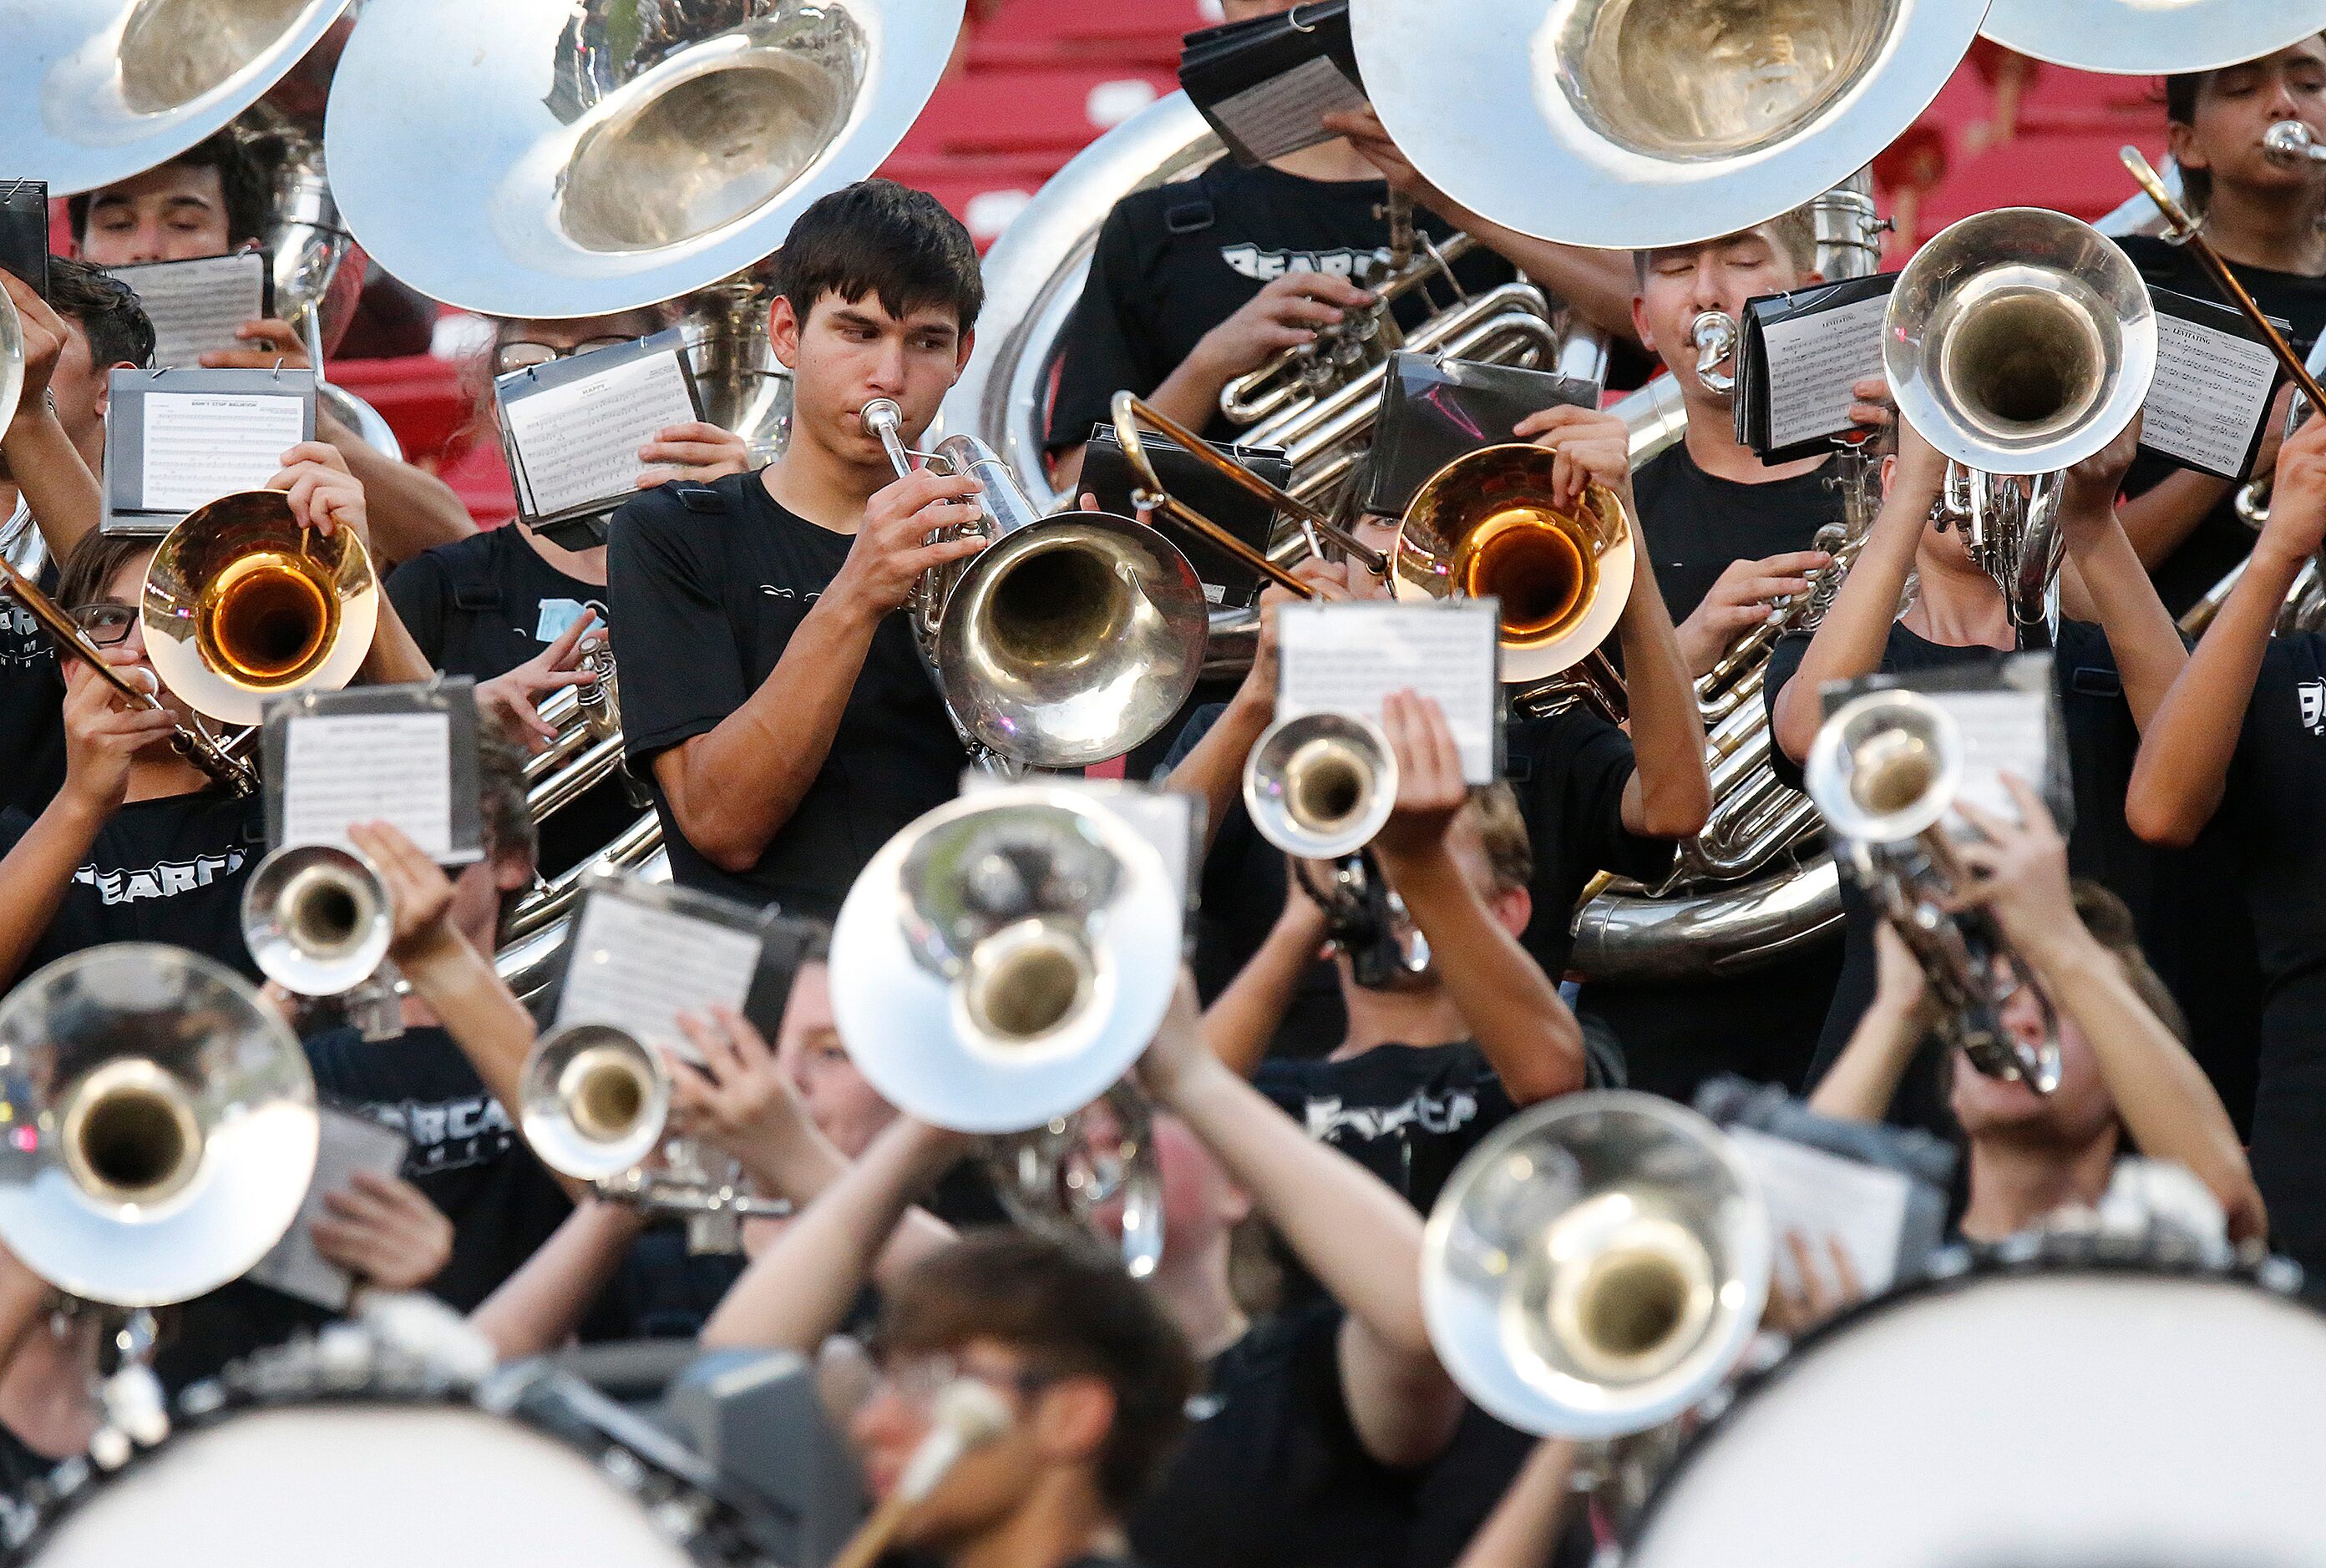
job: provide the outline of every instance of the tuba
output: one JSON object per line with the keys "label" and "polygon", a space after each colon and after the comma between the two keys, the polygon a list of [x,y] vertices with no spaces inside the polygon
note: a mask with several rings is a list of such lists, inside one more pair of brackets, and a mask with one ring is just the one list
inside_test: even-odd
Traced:
{"label": "tuba", "polygon": [[1964,218],[1932,238],[1902,273],[1890,301],[1884,335],[1884,366],[1901,416],[1949,459],[1942,513],[1965,532],[1971,555],[2004,591],[2017,626],[2034,626],[2057,612],[2052,596],[2065,538],[2058,529],[2061,472],[2107,447],[2137,414],[2154,375],[2157,329],[2148,287],[2118,246],[2088,225],[2044,209],[2006,209]]}
{"label": "tuba", "polygon": [[[989,543],[973,557],[926,572],[915,589],[911,615],[924,657],[935,673],[955,725],[974,750],[1010,766],[1077,768],[1120,756],[1146,740],[1178,712],[1201,673],[1207,624],[1204,589],[1185,556],[1162,534],[1132,519],[1080,509],[1038,515],[996,454],[972,435],[946,437],[934,455],[944,471],[972,475],[982,483],[982,517],[969,526]],[[900,410],[890,399],[869,401],[859,414],[866,431],[880,439],[900,478],[914,471],[899,434]]]}
{"label": "tuba", "polygon": [[1537,1434],[1597,1440],[1636,1434],[1671,1420],[1709,1396],[1734,1368],[1758,1325],[1771,1275],[1774,1236],[1755,1178],[1717,1127],[1690,1110],[1647,1094],[1613,1090],[1573,1094],[1530,1109],[1498,1129],[1461,1162],[1430,1213],[1423,1238],[1422,1300],[1429,1337],[1445,1369],[1470,1398],[1499,1420]]}
{"label": "tuba", "polygon": [[[1940,1006],[1941,1035],[1985,1074],[2022,1081],[2040,1095],[2056,1089],[2061,1072],[2057,1020],[2049,997],[2019,969],[1993,919],[1980,910],[1950,911],[1949,903],[1962,878],[1949,816],[1960,792],[1964,763],[1963,741],[1951,717],[1937,704],[1911,691],[1875,691],[1851,700],[1827,719],[1805,766],[1806,786],[1854,877],[1919,960]],[[2043,1010],[2047,1037],[2037,1046],[2017,1040],[2000,1020],[2004,1005],[2021,985],[2033,987]]]}
{"label": "tuba", "polygon": [[16,1132],[0,1146],[0,1240],[35,1274],[71,1296],[137,1308],[184,1301],[240,1276],[275,1245],[298,1215],[314,1170],[319,1138],[314,1085],[304,1053],[288,1027],[247,982],[203,956],[163,944],[116,943],[84,951],[42,968],[0,1002],[0,1108]]}
{"label": "tuba", "polygon": [[304,691],[338,690],[351,680],[369,651],[377,617],[380,586],[367,547],[351,529],[337,527],[327,536],[298,524],[284,492],[263,490],[236,493],[207,504],[184,518],[162,540],[149,567],[142,598],[141,618],[148,660],[162,682],[196,711],[228,724],[256,725],[265,699]]}
{"label": "tuba", "polygon": [[2014,51],[2072,70],[2142,76],[2207,70],[2260,58],[2326,29],[2326,4],[2319,0],[2277,0],[2260,5],[2238,4],[2238,0],[2181,0],[2160,5],[2150,0],[1995,0],[1980,29],[1986,37]]}

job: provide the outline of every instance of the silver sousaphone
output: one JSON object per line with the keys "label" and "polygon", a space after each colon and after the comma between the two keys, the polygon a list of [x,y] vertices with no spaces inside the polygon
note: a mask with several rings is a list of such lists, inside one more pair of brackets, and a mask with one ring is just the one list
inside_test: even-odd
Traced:
{"label": "silver sousaphone", "polygon": [[815,198],[870,173],[894,148],[935,88],[960,30],[963,0],[404,0],[368,8],[350,37],[333,84],[325,141],[340,205],[350,228],[386,269],[433,298],[487,314],[539,318],[606,314],[667,301],[740,273],[775,250],[796,217]]}
{"label": "silver sousaphone", "polygon": [[2205,70],[2254,60],[2326,30],[2326,0],[1994,0],[1982,31],[1986,37],[2020,53],[2074,70],[2144,76]]}

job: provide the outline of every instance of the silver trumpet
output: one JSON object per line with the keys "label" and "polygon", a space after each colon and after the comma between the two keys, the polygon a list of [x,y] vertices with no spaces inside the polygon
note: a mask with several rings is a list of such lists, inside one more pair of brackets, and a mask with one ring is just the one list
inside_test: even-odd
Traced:
{"label": "silver trumpet", "polygon": [[[1209,614],[1203,586],[1183,553],[1158,532],[1130,518],[1072,508],[1046,517],[1037,512],[996,453],[972,435],[946,437],[930,457],[944,472],[974,476],[982,485],[981,516],[958,533],[984,536],[988,547],[972,556],[922,575],[911,605],[916,633],[957,726],[972,746],[1016,767],[1077,768],[1120,756],[1150,738],[1179,710],[1201,673]],[[880,441],[900,478],[913,472],[913,457],[900,439],[901,412],[890,399],[875,398],[859,412],[863,429]]]}
{"label": "silver trumpet", "polygon": [[1971,555],[2006,593],[2015,624],[2028,627],[2055,617],[2056,572],[2065,542],[2057,526],[2059,473],[2107,447],[2139,413],[2155,371],[2156,326],[2148,287],[2119,247],[2091,227],[2053,211],[2021,208],[1976,214],[1936,235],[1903,272],[1891,297],[1884,334],[1884,366],[1901,416],[1950,460],[1941,515],[1965,531]]}
{"label": "silver trumpet", "polygon": [[[1159,1026],[1176,986],[1185,906],[1158,849],[1084,792],[1022,783],[981,791],[931,812],[884,845],[851,889],[833,928],[830,963],[836,1021],[860,1071],[890,1103],[930,1123],[987,1137],[983,1152],[1015,1210],[1061,1226],[1085,1226],[1119,1201],[1123,1253],[1133,1273],[1150,1269],[1162,1247],[1159,1187],[1143,1103],[1124,1079]],[[1103,1096],[1115,1133],[1111,1144],[1082,1118]]]}
{"label": "silver trumpet", "polygon": [[[1836,851],[1921,963],[1940,1009],[1940,1033],[1983,1073],[2023,1081],[2041,1095],[2058,1086],[2061,1069],[2056,1012],[2040,986],[2018,966],[1993,918],[1979,909],[1952,911],[1948,905],[1962,877],[1950,814],[1961,786],[1964,747],[1953,719],[1939,704],[1909,691],[1882,691],[1856,697],[1824,721],[1806,765],[1806,790],[1826,820]],[[2036,1045],[2020,1041],[2002,1023],[2003,1007],[2022,986],[2032,987],[2043,1012],[2044,1035]]]}
{"label": "silver trumpet", "polygon": [[1707,1396],[1730,1372],[1760,1322],[1774,1250],[1771,1220],[1753,1174],[1716,1126],[1692,1111],[1646,1093],[1613,1090],[1571,1094],[1530,1109],[1500,1127],[1461,1163],[1433,1208],[1424,1233],[1421,1296],[1429,1336],[1447,1371],[1475,1402],[1499,1419],[1533,1433],[1596,1440],[1634,1434],[1670,1421]]}
{"label": "silver trumpet", "polygon": [[2274,161],[2293,164],[2306,162],[2326,162],[2326,144],[2321,144],[2304,123],[2297,120],[2282,120],[2273,124],[2264,136],[2264,148]]}
{"label": "silver trumpet", "polygon": [[1688,343],[1698,350],[1694,374],[1706,389],[1717,394],[1727,395],[1735,388],[1735,358],[1740,330],[1737,321],[1722,310],[1703,311],[1691,321]]}
{"label": "silver trumpet", "polygon": [[142,1308],[184,1301],[240,1276],[276,1244],[298,1215],[314,1170],[319,1139],[314,1086],[304,1053],[289,1027],[248,983],[209,959],[172,945],[121,942],[86,950],[43,967],[0,1001],[0,1110],[12,1132],[0,1145],[0,1240],[35,1274],[71,1296]]}
{"label": "silver trumpet", "polygon": [[1395,804],[1399,776],[1395,756],[1379,726],[1358,713],[1327,711],[1278,720],[1262,735],[1248,755],[1242,778],[1243,799],[1254,826],[1269,842],[1298,858],[1330,859],[1356,852],[1368,843],[1386,822]]}
{"label": "silver trumpet", "polygon": [[309,997],[342,997],[349,1018],[368,1040],[377,1041],[401,1035],[399,977],[386,958],[394,926],[391,901],[377,868],[361,854],[328,844],[284,845],[264,857],[245,886],[241,904],[242,937],[263,973],[294,995]]}

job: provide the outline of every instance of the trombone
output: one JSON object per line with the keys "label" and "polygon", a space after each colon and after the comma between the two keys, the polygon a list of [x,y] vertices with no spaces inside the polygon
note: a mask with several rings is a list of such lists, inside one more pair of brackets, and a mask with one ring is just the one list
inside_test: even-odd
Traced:
{"label": "trombone", "polygon": [[[1925,696],[1894,690],[1870,692],[1852,700],[1824,721],[1805,765],[1805,790],[1826,820],[1839,857],[1918,959],[1940,1007],[1940,1033],[1985,1074],[2024,1081],[2038,1095],[2056,1090],[2061,1074],[2058,1019],[2050,997],[2020,968],[1993,919],[1984,910],[1950,910],[1951,896],[1963,879],[1948,817],[1960,793],[1965,759],[1963,741],[1951,716]],[[2023,985],[2033,988],[2045,1019],[2043,1039],[2032,1045],[2017,1039],[2001,1021],[2004,1006]]]}

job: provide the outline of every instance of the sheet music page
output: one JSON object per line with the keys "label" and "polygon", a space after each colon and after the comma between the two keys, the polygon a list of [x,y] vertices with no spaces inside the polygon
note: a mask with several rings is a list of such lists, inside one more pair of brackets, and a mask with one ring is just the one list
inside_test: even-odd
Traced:
{"label": "sheet music page", "polygon": [[1787,1231],[1800,1231],[1820,1269],[1831,1270],[1826,1238],[1837,1239],[1847,1254],[1867,1296],[1886,1290],[1895,1280],[1912,1184],[1902,1173],[1857,1162],[1744,1127],[1725,1129],[1759,1179],[1778,1241],[1773,1254],[1777,1274],[1793,1290],[1800,1287],[1792,1257],[1783,1239]]}
{"label": "sheet music page", "polygon": [[314,1246],[311,1226],[325,1213],[325,1195],[347,1187],[358,1169],[390,1178],[398,1174],[406,1155],[407,1139],[395,1128],[327,1105],[319,1108],[317,1159],[308,1190],[297,1217],[275,1246],[243,1277],[338,1313],[346,1309],[354,1287],[353,1276],[323,1257]]}
{"label": "sheet music page", "polygon": [[1882,370],[1882,331],[1890,299],[1885,293],[1824,311],[1763,325],[1762,333],[1768,367],[1770,446],[1774,450],[1848,431],[1853,383]]}
{"label": "sheet music page", "polygon": [[1497,606],[1490,599],[1425,604],[1377,602],[1288,605],[1279,611],[1280,682],[1277,717],[1285,719],[1321,710],[1354,711],[1379,722],[1387,694],[1406,688],[1437,700],[1446,711],[1468,784],[1490,784],[1496,778],[1500,708]]}
{"label": "sheet music page", "polygon": [[535,516],[550,517],[572,508],[628,496],[644,466],[636,452],[661,429],[696,418],[675,352],[652,353],[574,381],[505,398],[503,411],[534,500]]}
{"label": "sheet music page", "polygon": [[440,862],[451,856],[451,716],[442,712],[294,716],[285,722],[283,842],[348,845],[347,829],[352,822],[389,821]]}
{"label": "sheet music page", "polygon": [[682,1011],[703,1015],[715,1005],[741,1011],[760,962],[762,942],[758,934],[617,895],[597,892],[587,896],[557,1006],[557,1025],[590,1021],[613,1025],[691,1061],[699,1055],[675,1025]]}
{"label": "sheet music page", "polygon": [[2161,311],[2157,311],[2158,350],[2155,376],[2145,405],[2140,443],[2164,456],[2223,478],[2241,478],[2258,427],[2267,411],[2278,369],[2274,353],[2264,344]]}
{"label": "sheet music page", "polygon": [[154,325],[156,337],[154,366],[169,368],[198,366],[202,352],[243,348],[235,335],[239,327],[265,314],[265,257],[259,253],[245,251],[224,256],[114,268],[111,274],[132,288]]}
{"label": "sheet music page", "polygon": [[154,393],[143,396],[143,467],[139,496],[142,511],[188,512],[229,493],[262,488],[282,467],[281,455],[304,437],[304,404],[299,395],[260,394]]}
{"label": "sheet music page", "polygon": [[1368,99],[1330,58],[1317,55],[1275,77],[1223,98],[1213,107],[1213,113],[1257,161],[1265,162],[1331,138],[1320,122],[1326,113],[1358,111],[1367,107]]}
{"label": "sheet music page", "polygon": [[1921,693],[1954,718],[1964,744],[1965,755],[1962,785],[1958,798],[2011,821],[2019,820],[2019,810],[2000,779],[2007,770],[2041,794],[2046,784],[2051,728],[2049,694],[2041,691],[1992,690],[1966,691],[1933,691]]}

